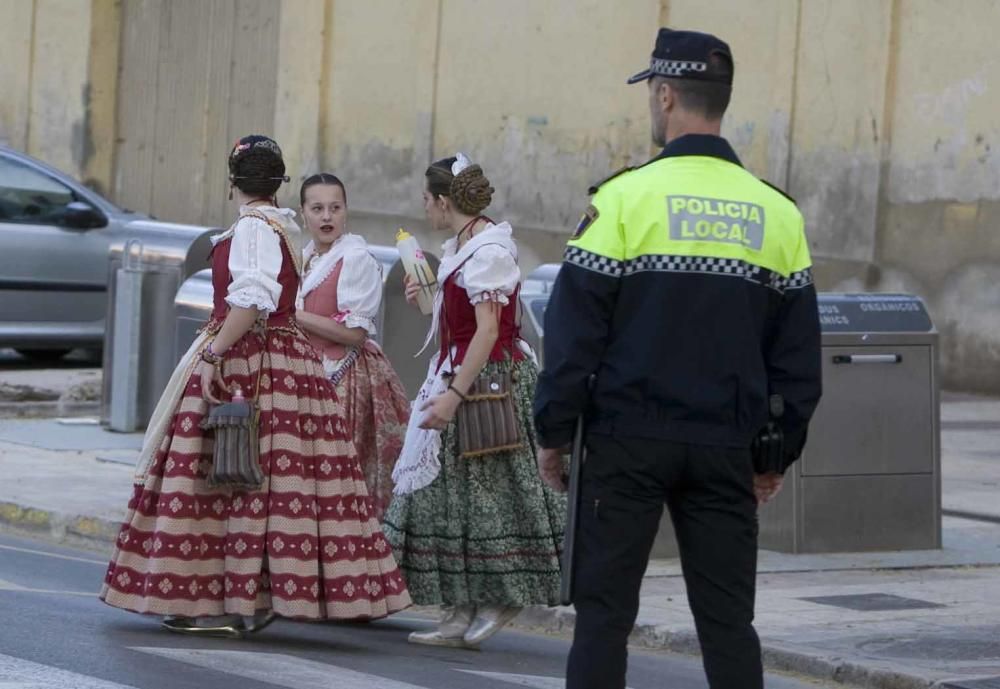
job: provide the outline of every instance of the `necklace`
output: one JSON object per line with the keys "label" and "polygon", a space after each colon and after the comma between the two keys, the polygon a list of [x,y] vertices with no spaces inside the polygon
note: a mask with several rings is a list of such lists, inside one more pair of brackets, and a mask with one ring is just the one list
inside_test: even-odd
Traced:
{"label": "necklace", "polygon": [[[475,235],[471,231],[479,220],[486,219],[481,214],[471,220],[461,229],[457,235],[457,242],[460,247]],[[466,231],[470,231],[468,239],[463,242],[462,237]]]}

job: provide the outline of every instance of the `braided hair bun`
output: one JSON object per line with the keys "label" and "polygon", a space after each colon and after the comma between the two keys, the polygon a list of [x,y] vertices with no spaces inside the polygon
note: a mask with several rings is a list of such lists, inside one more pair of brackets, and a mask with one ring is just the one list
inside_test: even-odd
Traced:
{"label": "braided hair bun", "polygon": [[251,135],[242,138],[235,144],[228,161],[231,183],[247,195],[268,198],[273,197],[283,181],[289,181],[285,174],[285,166],[280,148],[274,140],[262,135]]}
{"label": "braided hair bun", "polygon": [[474,216],[478,215],[490,205],[495,190],[485,176],[481,167],[477,164],[472,164],[461,171],[458,175],[454,176],[450,184],[449,196],[458,211],[464,214]]}

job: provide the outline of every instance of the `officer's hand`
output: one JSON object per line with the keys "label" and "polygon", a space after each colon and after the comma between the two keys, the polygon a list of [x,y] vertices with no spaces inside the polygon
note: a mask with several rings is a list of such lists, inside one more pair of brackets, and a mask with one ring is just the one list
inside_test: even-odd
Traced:
{"label": "officer's hand", "polygon": [[560,449],[541,449],[538,454],[537,461],[540,476],[543,482],[552,489],[558,492],[567,492],[567,486],[563,474],[563,451]]}
{"label": "officer's hand", "polygon": [[774,472],[763,474],[754,474],[753,481],[753,488],[758,504],[765,504],[775,497],[781,489],[783,484],[783,475]]}

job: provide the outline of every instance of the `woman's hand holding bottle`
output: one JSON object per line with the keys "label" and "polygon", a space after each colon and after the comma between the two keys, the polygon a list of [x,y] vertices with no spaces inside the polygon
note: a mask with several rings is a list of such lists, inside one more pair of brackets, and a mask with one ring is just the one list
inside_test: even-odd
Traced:
{"label": "woman's hand holding bottle", "polygon": [[408,304],[415,307],[419,307],[418,296],[421,290],[421,286],[418,281],[414,277],[407,273],[404,276],[404,283],[405,297]]}

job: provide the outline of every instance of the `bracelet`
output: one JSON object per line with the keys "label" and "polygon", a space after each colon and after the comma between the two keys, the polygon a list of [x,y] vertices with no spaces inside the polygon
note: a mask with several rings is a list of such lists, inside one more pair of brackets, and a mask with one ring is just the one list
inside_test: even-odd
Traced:
{"label": "bracelet", "polygon": [[462,402],[468,401],[467,396],[458,390],[453,384],[449,384],[447,389],[453,392],[460,398]]}
{"label": "bracelet", "polygon": [[201,351],[200,356],[203,361],[212,365],[215,366],[221,363],[223,358],[222,356],[217,354],[212,351],[211,342]]}

